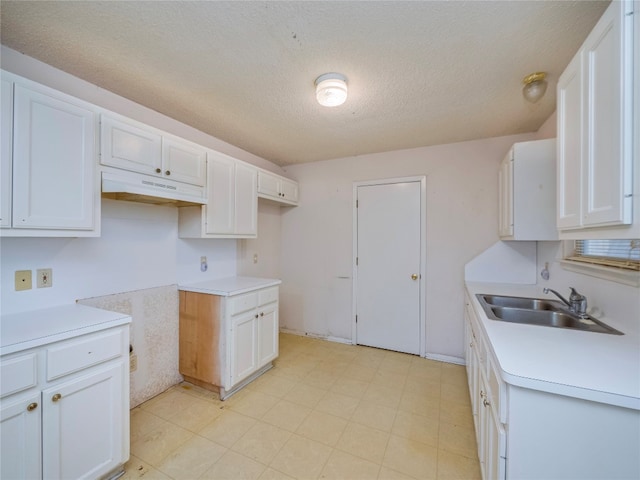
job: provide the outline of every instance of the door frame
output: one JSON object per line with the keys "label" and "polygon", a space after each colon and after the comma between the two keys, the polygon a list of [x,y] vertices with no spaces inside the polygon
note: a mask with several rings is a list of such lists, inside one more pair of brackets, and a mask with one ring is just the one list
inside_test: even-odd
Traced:
{"label": "door frame", "polygon": [[425,286],[426,276],[426,175],[418,176],[392,178],[357,182],[353,182],[352,221],[352,276],[353,280],[352,285],[352,343],[357,346],[357,324],[356,320],[357,308],[357,297],[358,275],[356,262],[358,243],[358,215],[356,203],[357,199],[358,187],[415,182],[420,182],[420,264],[419,271],[420,279],[419,302],[420,344],[419,353],[420,357],[426,357],[426,290]]}

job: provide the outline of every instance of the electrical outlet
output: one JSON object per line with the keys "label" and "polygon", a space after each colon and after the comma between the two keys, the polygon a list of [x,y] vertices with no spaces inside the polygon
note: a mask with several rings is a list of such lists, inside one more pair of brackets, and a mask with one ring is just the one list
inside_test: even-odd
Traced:
{"label": "electrical outlet", "polygon": [[134,372],[137,370],[138,362],[137,355],[132,353],[131,355],[130,353],[130,372]]}
{"label": "electrical outlet", "polygon": [[254,253],[253,258],[253,263],[256,264],[258,263],[258,254],[256,253]]}
{"label": "electrical outlet", "polygon": [[206,272],[208,268],[207,259],[207,257],[205,256],[201,256],[200,259],[200,269],[202,272]]}
{"label": "electrical outlet", "polygon": [[43,288],[52,287],[52,271],[51,267],[46,269],[37,269],[37,288]]}
{"label": "electrical outlet", "polygon": [[32,289],[32,270],[22,270],[20,271],[15,271],[15,291],[20,291]]}

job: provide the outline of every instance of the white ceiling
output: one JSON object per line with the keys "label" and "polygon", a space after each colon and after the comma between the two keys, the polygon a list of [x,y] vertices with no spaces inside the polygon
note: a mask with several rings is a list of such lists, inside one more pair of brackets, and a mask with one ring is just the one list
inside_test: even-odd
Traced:
{"label": "white ceiling", "polygon": [[[7,46],[176,119],[282,166],[297,163],[535,131],[554,110],[556,81],[609,2],[597,1],[261,1],[118,1],[58,1],[30,2],[1,0],[1,42]],[[334,70],[348,77],[349,97],[342,107],[320,107],[315,101],[314,82],[316,76]],[[534,71],[548,71],[550,87],[542,101],[535,105],[526,103],[520,94],[522,77]]]}

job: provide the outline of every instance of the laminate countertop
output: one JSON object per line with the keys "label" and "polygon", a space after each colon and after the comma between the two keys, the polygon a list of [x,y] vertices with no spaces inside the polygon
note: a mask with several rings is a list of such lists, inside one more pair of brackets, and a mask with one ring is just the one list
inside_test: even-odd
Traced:
{"label": "laminate countertop", "polygon": [[539,285],[508,285],[468,282],[466,286],[470,301],[482,328],[486,334],[504,381],[512,385],[640,410],[640,328],[614,318],[598,317],[602,322],[624,333],[624,335],[614,335],[559,328],[518,324],[488,319],[475,294],[496,294],[537,298],[546,298]]}
{"label": "laminate countertop", "polygon": [[248,292],[281,284],[281,280],[277,279],[237,276],[229,277],[188,284],[181,284],[177,287],[180,290],[222,296],[232,296]]}
{"label": "laminate countertop", "polygon": [[5,355],[50,343],[131,323],[131,319],[128,315],[77,304],[71,304],[5,315],[0,316],[0,355]]}

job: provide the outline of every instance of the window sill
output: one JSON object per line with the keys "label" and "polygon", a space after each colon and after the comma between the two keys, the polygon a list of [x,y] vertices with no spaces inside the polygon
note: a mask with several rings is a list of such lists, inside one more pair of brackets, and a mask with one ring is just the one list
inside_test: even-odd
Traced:
{"label": "window sill", "polygon": [[560,260],[560,264],[563,269],[573,272],[595,277],[635,287],[640,287],[640,272],[629,271],[605,266],[567,260]]}

